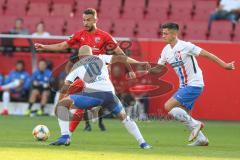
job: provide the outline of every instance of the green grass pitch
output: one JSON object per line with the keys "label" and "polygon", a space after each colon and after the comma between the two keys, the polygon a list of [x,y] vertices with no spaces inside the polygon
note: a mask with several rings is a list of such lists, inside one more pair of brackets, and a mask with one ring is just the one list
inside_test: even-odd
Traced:
{"label": "green grass pitch", "polygon": [[[7,117],[0,117],[0,159],[5,160],[86,160],[163,160],[167,159],[172,160],[199,160],[206,159],[213,160],[240,159],[240,122],[215,122],[209,121],[205,122],[206,127],[204,131],[207,135],[210,141],[210,146],[206,147],[190,147],[186,146],[189,134],[186,130],[184,126],[177,122],[163,121],[137,122],[141,131],[145,138],[153,147],[151,150],[141,150],[133,137],[127,133],[127,132],[120,122],[116,120],[105,120],[107,131],[102,133],[98,128],[96,124],[92,124],[93,130],[92,132],[83,132],[83,123],[81,124],[73,135],[71,144],[69,147],[61,146],[48,146],[49,142],[56,140],[59,136],[59,129],[56,118],[52,117],[33,117],[35,118],[12,116]],[[47,142],[36,142],[31,135],[32,129],[39,124],[45,124],[50,128],[51,135]]]}

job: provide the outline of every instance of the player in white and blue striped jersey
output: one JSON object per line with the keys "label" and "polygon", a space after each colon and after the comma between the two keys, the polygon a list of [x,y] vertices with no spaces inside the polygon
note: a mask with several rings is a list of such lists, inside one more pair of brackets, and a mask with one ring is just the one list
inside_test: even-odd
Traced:
{"label": "player in white and blue striped jersey", "polygon": [[188,140],[190,142],[196,139],[196,141],[188,145],[191,146],[206,146],[209,142],[206,136],[202,132],[201,130],[204,126],[202,122],[196,120],[187,113],[191,111],[194,104],[196,100],[201,94],[203,90],[204,84],[202,72],[198,65],[197,61],[195,57],[200,56],[206,57],[220,66],[228,70],[234,70],[234,62],[228,63],[225,62],[216,56],[201,48],[189,42],[186,42],[179,39],[177,37],[179,30],[178,24],[174,23],[167,23],[162,26],[162,34],[163,39],[167,44],[162,51],[161,56],[158,62],[159,65],[149,70],[150,73],[160,72],[161,70],[167,63],[171,65],[179,78],[180,83],[179,88],[175,94],[166,102],[164,107],[168,112],[171,115],[177,120],[184,123],[187,126],[191,133]]}

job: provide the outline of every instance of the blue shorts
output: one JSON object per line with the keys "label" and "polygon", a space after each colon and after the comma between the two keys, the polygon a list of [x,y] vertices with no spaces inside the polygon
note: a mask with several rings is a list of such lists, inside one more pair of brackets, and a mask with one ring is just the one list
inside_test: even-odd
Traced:
{"label": "blue shorts", "polygon": [[190,110],[192,109],[194,104],[196,100],[201,94],[203,90],[203,87],[187,86],[183,88],[179,88],[178,90],[173,96],[176,100],[182,104],[182,106],[186,107],[189,111]]}
{"label": "blue shorts", "polygon": [[82,109],[86,109],[97,106],[101,106],[108,109],[114,114],[117,114],[121,112],[122,108],[123,108],[121,103],[117,96],[111,92],[94,92],[90,93],[84,92],[80,92],[82,93],[70,95],[70,98],[74,101],[74,105],[78,108]]}

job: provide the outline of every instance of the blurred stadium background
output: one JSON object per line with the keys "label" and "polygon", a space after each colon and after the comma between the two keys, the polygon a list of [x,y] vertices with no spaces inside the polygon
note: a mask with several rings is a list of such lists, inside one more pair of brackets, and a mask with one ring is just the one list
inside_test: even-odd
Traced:
{"label": "blurred stadium background", "polygon": [[[240,146],[238,142],[240,133],[239,123],[240,117],[240,99],[239,88],[240,76],[238,67],[240,56],[240,26],[239,22],[233,23],[227,20],[219,20],[212,23],[211,30],[208,29],[208,21],[210,16],[220,4],[220,0],[0,0],[0,44],[0,73],[6,78],[10,71],[14,69],[17,60],[24,60],[26,71],[31,75],[37,66],[37,62],[42,59],[46,60],[52,70],[67,61],[71,54],[77,51],[75,49],[71,49],[58,53],[52,53],[46,52],[36,53],[33,47],[34,42],[38,42],[47,44],[61,42],[82,28],[82,11],[87,8],[95,8],[98,12],[98,16],[99,20],[97,24],[98,28],[108,32],[115,37],[119,42],[124,41],[132,42],[132,47],[125,50],[128,55],[138,60],[147,61],[156,63],[165,44],[161,39],[161,24],[168,22],[177,22],[180,26],[181,31],[179,37],[181,39],[192,42],[226,60],[226,61],[235,60],[237,70],[228,72],[220,68],[214,64],[204,59],[199,58],[199,63],[203,71],[206,86],[203,94],[198,100],[192,114],[196,119],[215,120],[222,122],[216,122],[206,121],[213,129],[207,128],[210,136],[217,145],[210,149],[207,153],[206,157],[203,156],[198,159],[240,159]],[[16,144],[17,148],[23,146],[27,148],[35,145],[29,137],[31,133],[31,128],[40,123],[46,123],[56,136],[57,132],[57,124],[53,118],[48,118],[44,117],[29,119],[25,117],[13,117],[0,117],[1,143],[1,147],[6,145],[5,150],[0,150],[1,156],[7,154],[12,154],[8,150],[15,147],[13,139],[23,138]],[[162,137],[159,144],[157,138],[163,132],[167,132],[163,134],[167,137],[170,132],[174,132],[171,127],[175,127],[180,132],[183,128],[176,127],[175,123],[169,125],[171,128],[157,129],[163,127],[155,122],[149,126],[148,122],[141,123],[140,125],[146,135],[157,149],[153,151],[152,156],[148,153],[150,159],[161,159],[160,153],[167,156],[162,159],[195,159],[206,151],[202,149],[195,150],[186,148],[182,149],[180,138],[176,136],[176,142],[174,139],[169,142]],[[146,103],[144,101],[146,116],[152,120],[163,120],[166,114],[163,108],[163,104],[176,90],[178,86],[178,80],[173,70],[169,68],[168,72],[161,78],[169,82],[175,87],[171,91],[161,96],[149,98]],[[15,115],[22,115],[27,107],[27,98],[25,100],[11,103],[9,107],[9,113]],[[15,25],[15,19],[20,18],[24,20],[23,27],[28,29],[29,33],[24,35],[14,34],[9,32]],[[101,154],[100,146],[103,141],[99,141],[96,137],[82,150],[88,154],[88,148],[99,151],[92,157],[99,158],[97,154]],[[32,33],[36,32],[36,25],[40,22],[44,22],[46,32],[50,33],[50,36],[44,37],[33,37]],[[47,107],[47,112],[53,115],[53,105],[55,93],[53,91],[49,99],[49,103]],[[120,153],[129,154],[132,159],[140,159],[144,157],[131,157],[132,153],[120,147]],[[118,129],[111,125],[111,121],[107,121],[108,128],[117,134]],[[176,150],[183,153],[176,156],[170,156],[175,153],[170,145],[177,145]],[[4,138],[7,133],[16,132],[15,128],[19,129],[18,133],[24,137],[9,134],[9,138]],[[34,153],[39,149],[44,152],[45,145],[37,144]],[[226,132],[215,139],[214,135],[218,134],[218,127],[220,132]],[[10,125],[14,123],[11,129],[6,130],[4,126]],[[28,128],[17,126],[18,123],[22,125],[29,124]],[[111,154],[104,158],[104,154],[100,159],[111,159]],[[161,151],[161,141],[163,141],[165,150]],[[87,144],[88,135],[81,133],[85,139]],[[17,159],[7,155],[5,159]],[[119,152],[116,147],[110,151]],[[98,144],[97,149],[93,147],[95,142]],[[155,131],[155,135],[151,134],[151,129]],[[92,159],[91,155],[85,159]],[[27,120],[35,122],[30,124]],[[80,144],[84,142],[75,140]],[[0,101],[0,109],[3,107]],[[190,152],[194,152],[192,158]],[[55,150],[54,155],[59,153]],[[230,132],[228,137],[227,129]],[[222,136],[223,140],[218,141]],[[118,141],[122,146],[123,142]],[[229,142],[224,146],[225,141]],[[123,157],[124,160],[130,157]],[[73,150],[77,150],[75,145]],[[2,96],[0,92],[0,100]],[[23,130],[23,134],[19,133]],[[26,139],[26,143],[22,142]],[[109,150],[108,146],[105,150]],[[101,134],[97,132],[96,135]]]}

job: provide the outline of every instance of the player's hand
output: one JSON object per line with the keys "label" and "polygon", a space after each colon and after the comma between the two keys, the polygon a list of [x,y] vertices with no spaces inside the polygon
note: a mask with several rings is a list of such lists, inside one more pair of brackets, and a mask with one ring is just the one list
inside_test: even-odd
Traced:
{"label": "player's hand", "polygon": [[44,50],[44,45],[39,43],[35,43],[34,46],[37,51],[41,51]]}
{"label": "player's hand", "polygon": [[129,73],[129,77],[132,79],[136,78],[136,74],[132,71],[130,72]]}
{"label": "player's hand", "polygon": [[231,61],[233,62],[227,63],[225,64],[224,68],[227,70],[234,70],[235,68],[235,64],[234,66],[235,61]]}

